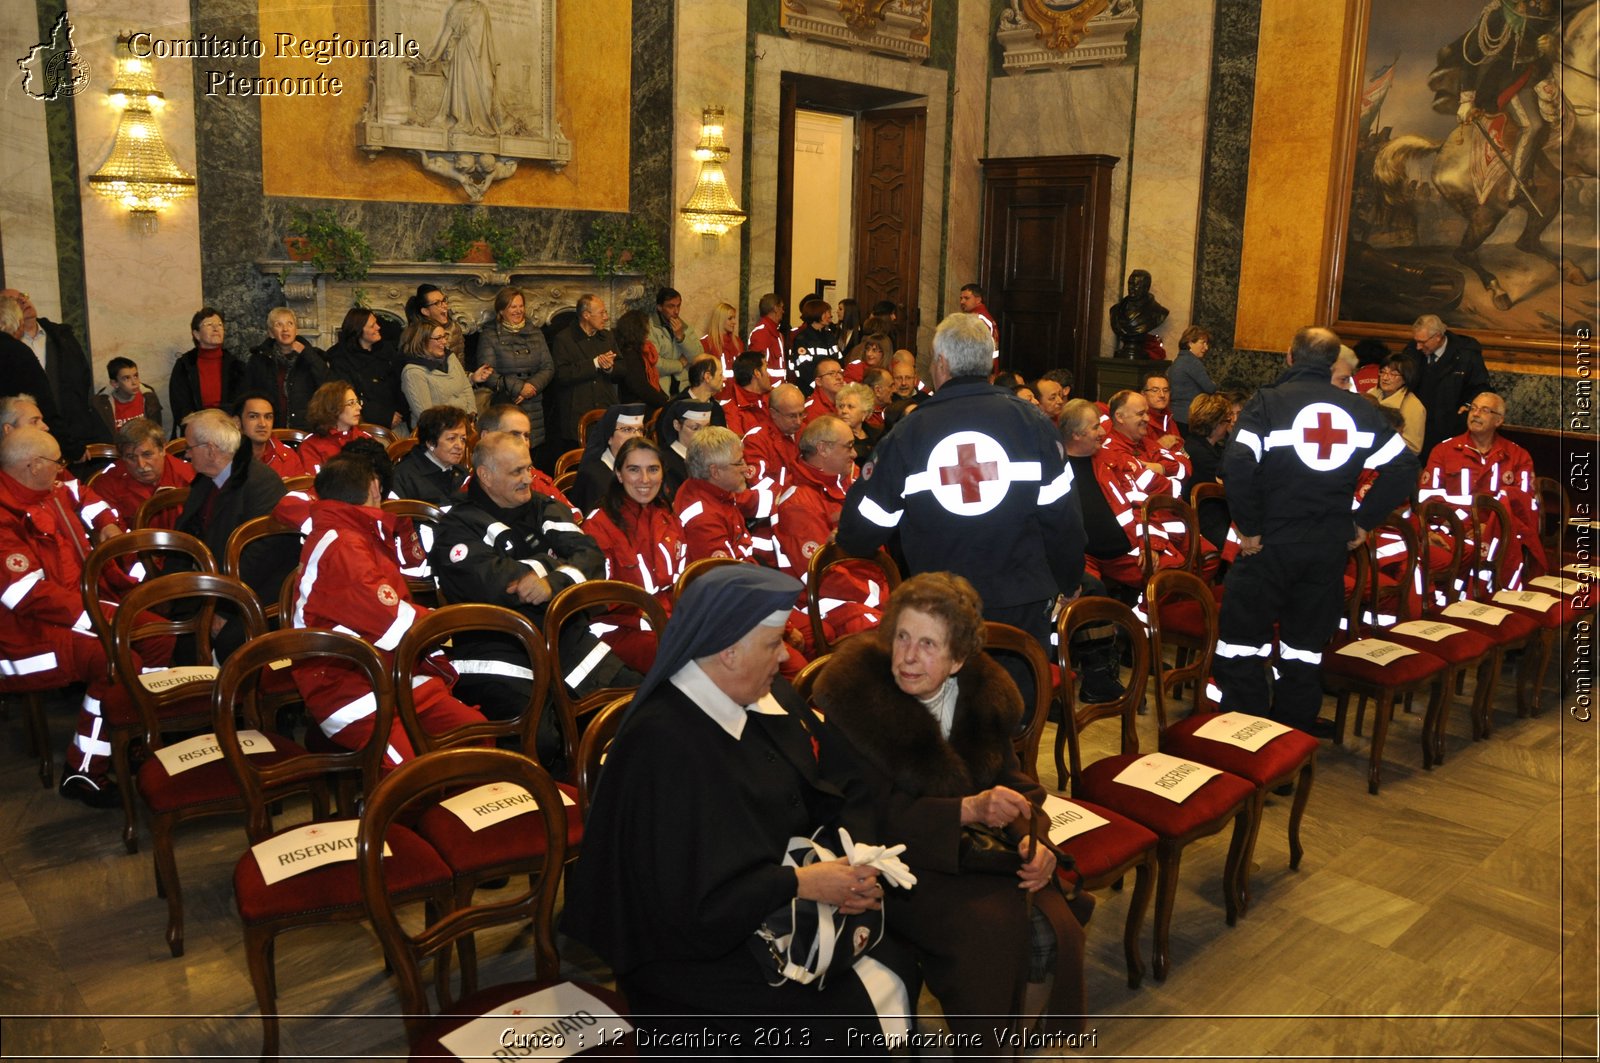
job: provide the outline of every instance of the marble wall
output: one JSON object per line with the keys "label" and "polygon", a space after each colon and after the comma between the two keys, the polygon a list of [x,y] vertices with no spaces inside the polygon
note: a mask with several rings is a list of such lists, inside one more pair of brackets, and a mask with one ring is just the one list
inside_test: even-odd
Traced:
{"label": "marble wall", "polygon": [[[8,193],[0,199],[0,261],[4,267],[4,286],[28,292],[43,316],[62,321],[61,285],[56,263],[57,246],[52,198],[48,111],[68,109],[70,101],[47,103],[30,99],[22,90],[23,72],[13,64],[5,69],[0,96],[0,183]],[[0,10],[0,55],[21,56],[41,40],[41,13],[31,4],[13,3]],[[44,29],[48,29],[52,21],[46,17]]]}
{"label": "marble wall", "polygon": [[[944,283],[939,287],[944,299],[938,310],[946,314],[956,309],[955,294],[962,284],[978,281],[982,212],[982,170],[978,161],[986,155],[988,85],[987,80],[994,18],[991,4],[969,0],[959,4],[955,37],[954,68],[955,91],[952,97],[948,202],[959,206],[948,212],[945,253],[943,259]],[[924,319],[938,321],[934,306],[924,306]]]}

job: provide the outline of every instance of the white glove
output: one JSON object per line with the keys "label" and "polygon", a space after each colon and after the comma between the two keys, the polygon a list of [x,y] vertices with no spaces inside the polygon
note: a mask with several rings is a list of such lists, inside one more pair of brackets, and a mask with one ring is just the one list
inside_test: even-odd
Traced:
{"label": "white glove", "polygon": [[911,870],[898,856],[906,850],[904,843],[892,846],[871,845],[855,842],[844,828],[840,828],[839,835],[847,862],[853,866],[873,866],[892,884],[901,888],[909,888],[917,883],[917,878]]}
{"label": "white glove", "polygon": [[1475,108],[1476,91],[1462,91],[1459,96],[1458,119],[1463,125],[1470,122],[1472,112]]}

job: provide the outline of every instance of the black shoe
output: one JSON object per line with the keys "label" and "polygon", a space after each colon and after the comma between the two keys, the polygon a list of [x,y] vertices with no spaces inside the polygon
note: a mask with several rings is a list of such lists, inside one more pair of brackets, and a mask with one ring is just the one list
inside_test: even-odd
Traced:
{"label": "black shoe", "polygon": [[1305,731],[1317,740],[1332,739],[1336,736],[1335,722],[1322,718],[1317,718]]}
{"label": "black shoe", "polygon": [[1295,785],[1293,781],[1283,784],[1277,787],[1273,788],[1272,793],[1278,796],[1285,797],[1290,796],[1294,793]]}
{"label": "black shoe", "polygon": [[1124,696],[1126,692],[1125,686],[1114,676],[1104,673],[1086,673],[1081,680],[1079,695],[1080,700],[1087,704],[1101,703],[1114,701]]}
{"label": "black shoe", "polygon": [[57,792],[63,797],[80,801],[92,808],[101,809],[120,807],[121,797],[116,783],[106,776],[95,778],[80,772],[72,772],[64,775]]}

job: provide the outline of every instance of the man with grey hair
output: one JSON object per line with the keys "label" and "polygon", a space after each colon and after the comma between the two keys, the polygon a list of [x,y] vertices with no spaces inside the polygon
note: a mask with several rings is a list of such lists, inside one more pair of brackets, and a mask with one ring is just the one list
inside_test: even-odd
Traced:
{"label": "man with grey hair", "polygon": [[49,432],[49,427],[38,404],[32,394],[20,393],[0,399],[0,433],[8,433],[18,428],[27,427]]}
{"label": "man with grey hair", "polygon": [[604,409],[618,402],[616,382],[619,378],[617,344],[609,327],[610,316],[603,298],[588,292],[580,297],[576,303],[577,316],[572,325],[555,336],[551,344],[551,353],[555,368],[554,386],[551,391],[556,406],[557,424],[549,436],[559,440],[563,450],[584,446],[579,431],[579,422],[583,414],[594,409]]}
{"label": "man with grey hair", "polygon": [[674,494],[673,509],[684,528],[688,550],[689,563],[710,557],[729,557],[741,560],[754,560],[755,546],[739,498],[748,497],[755,506],[765,506],[765,511],[756,510],[760,517],[771,517],[771,492],[749,492],[747,478],[751,470],[745,459],[743,441],[732,430],[711,425],[699,430],[687,443],[685,461],[688,477]]}
{"label": "man with grey hair", "polygon": [[[75,737],[67,755],[59,793],[98,808],[115,807],[121,802],[116,783],[109,778],[111,747],[106,738],[102,701],[122,696],[110,679],[105,651],[91,626],[79,588],[84,558],[93,546],[66,485],[58,480],[63,455],[57,440],[39,428],[19,427],[0,438],[0,615],[0,691],[8,693],[57,691],[72,683],[87,683]],[[164,664],[173,649],[171,637],[143,642],[139,647],[144,663]],[[111,565],[101,592],[113,596],[133,584]],[[114,607],[106,602],[101,606],[108,619]]]}
{"label": "man with grey hair", "polygon": [[1037,407],[988,382],[994,339],[981,317],[959,312],[942,321],[935,333],[929,377],[936,393],[885,436],[845,498],[836,540],[847,552],[866,557],[897,532],[911,573],[948,569],[968,578],[983,598],[986,619],[1009,623],[1034,635],[1049,653],[1050,611],[1057,594],[1076,592],[1083,569],[1083,527],[1058,430]]}
{"label": "man with grey hair", "polygon": [[1461,434],[1466,430],[1466,414],[1472,397],[1491,389],[1480,343],[1472,337],[1447,330],[1443,321],[1435,314],[1420,316],[1413,324],[1413,339],[1402,352],[1411,354],[1421,368],[1419,381],[1413,392],[1426,408],[1426,417],[1422,454],[1429,454],[1438,443]]}
{"label": "man with grey hair", "polygon": [[[165,450],[166,433],[159,423],[143,417],[136,417],[124,423],[114,437],[120,460],[95,479],[95,491],[114,508],[124,526],[133,527],[139,508],[159,491],[190,487],[195,474],[190,463],[168,456]],[[155,527],[170,528],[175,526],[177,515],[175,510],[167,509],[156,520]]]}

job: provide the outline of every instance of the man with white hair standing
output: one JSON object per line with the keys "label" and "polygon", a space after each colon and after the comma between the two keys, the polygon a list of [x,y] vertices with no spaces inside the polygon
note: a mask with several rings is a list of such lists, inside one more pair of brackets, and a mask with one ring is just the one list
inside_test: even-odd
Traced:
{"label": "man with white hair standing", "polygon": [[988,382],[995,341],[987,325],[976,314],[958,313],[947,317],[936,329],[929,378],[936,393],[884,438],[845,498],[836,540],[850,553],[863,557],[884,544],[897,529],[911,573],[948,569],[969,578],[983,599],[986,619],[1008,623],[1031,633],[1049,651],[1051,605],[1059,593],[1075,594],[1083,569],[1084,531],[1059,432],[1039,408]]}
{"label": "man with white hair standing", "polygon": [[[93,392],[93,373],[84,349],[70,326],[40,317],[28,294],[13,288],[0,290],[0,297],[14,300],[20,309],[20,320],[15,327],[7,326],[6,330],[32,353],[40,370],[41,384],[34,383],[28,390],[38,397],[47,417],[55,426],[54,433],[69,460],[75,462],[80,459],[87,443],[110,442],[110,431],[89,406]],[[11,377],[4,377],[6,386],[16,386]]]}
{"label": "man with white hair standing", "polygon": [[1472,398],[1491,387],[1479,342],[1471,337],[1447,330],[1439,316],[1429,314],[1418,318],[1413,325],[1413,341],[1404,349],[1422,366],[1420,381],[1414,391],[1427,410],[1422,454],[1429,454],[1438,443],[1463,433],[1466,429],[1466,414]]}

